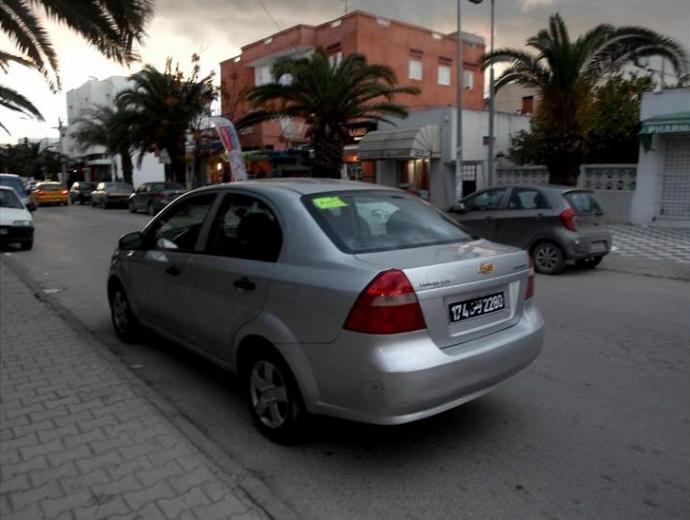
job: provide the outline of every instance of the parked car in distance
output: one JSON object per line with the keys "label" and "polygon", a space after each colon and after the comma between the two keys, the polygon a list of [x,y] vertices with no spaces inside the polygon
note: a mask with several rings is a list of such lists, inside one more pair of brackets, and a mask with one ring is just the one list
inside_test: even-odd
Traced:
{"label": "parked car in distance", "polygon": [[95,190],[91,192],[91,207],[99,206],[105,209],[110,206],[115,206],[126,207],[130,196],[133,192],[133,188],[131,184],[122,182],[99,182]]}
{"label": "parked car in distance", "polygon": [[317,179],[273,179],[200,188],[179,197],[147,224],[143,231],[123,235],[112,258],[107,288],[114,330],[123,341],[134,341],[142,325],[239,374],[257,428],[269,438],[281,442],[296,438],[307,412],[384,425],[405,423],[440,413],[480,396],[531,366],[541,350],[544,323],[533,301],[534,274],[526,251],[473,238],[443,213],[418,198],[400,190],[364,183]]}
{"label": "parked car in distance", "polygon": [[14,189],[6,186],[0,186],[0,243],[4,244],[11,243],[18,243],[23,250],[30,250],[33,246],[33,241],[34,229],[32,216]]}
{"label": "parked car in distance", "polygon": [[460,204],[450,209],[457,221],[482,238],[523,248],[530,252],[536,271],[546,274],[555,274],[561,271],[569,260],[583,267],[596,267],[611,249],[612,235],[601,219],[604,213],[593,192],[585,189],[554,186],[503,186],[480,191],[463,198]]}
{"label": "parked car in distance", "polygon": [[69,203],[69,192],[61,183],[48,181],[48,182],[38,182],[31,196],[38,206],[51,204],[50,205],[54,204],[67,206]]}
{"label": "parked car in distance", "polygon": [[22,202],[29,211],[33,211],[36,209],[36,205],[25,189],[21,178],[17,175],[5,173],[0,173],[0,186],[5,186],[14,189],[22,201]]}
{"label": "parked car in distance", "polygon": [[129,198],[129,208],[130,212],[145,211],[152,216],[158,213],[164,207],[186,191],[182,185],[172,182],[148,182],[140,185]]}
{"label": "parked car in distance", "polygon": [[96,183],[85,181],[79,181],[73,183],[70,189],[70,201],[73,205],[78,202],[82,205],[86,203],[90,203],[91,199],[91,194],[96,188]]}

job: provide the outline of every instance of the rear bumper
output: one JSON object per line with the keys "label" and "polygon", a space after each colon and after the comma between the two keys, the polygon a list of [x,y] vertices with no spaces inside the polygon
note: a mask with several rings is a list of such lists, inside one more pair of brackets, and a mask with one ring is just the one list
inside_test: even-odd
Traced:
{"label": "rear bumper", "polygon": [[564,230],[559,237],[565,253],[566,259],[573,260],[577,260],[594,256],[604,256],[610,252],[612,244],[612,235],[609,231],[605,231],[588,233]]}
{"label": "rear bumper", "polygon": [[343,331],[334,343],[328,344],[279,347],[291,366],[300,384],[307,409],[311,412],[375,424],[399,424],[414,421],[440,413],[483,395],[526,369],[534,363],[542,348],[544,322],[533,304],[527,304],[519,322],[512,327],[460,345],[442,350],[430,339],[426,331],[388,336],[375,336]]}
{"label": "rear bumper", "polygon": [[69,202],[69,195],[60,195],[58,196],[48,196],[36,197],[36,202],[40,205],[46,204],[65,203]]}

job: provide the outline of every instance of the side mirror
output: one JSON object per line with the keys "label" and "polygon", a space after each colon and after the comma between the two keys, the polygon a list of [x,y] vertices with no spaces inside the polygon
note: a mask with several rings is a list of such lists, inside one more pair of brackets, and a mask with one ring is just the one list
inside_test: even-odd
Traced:
{"label": "side mirror", "polygon": [[140,231],[135,232],[129,233],[123,236],[119,239],[118,246],[120,250],[145,250],[145,242],[143,234]]}
{"label": "side mirror", "polygon": [[455,213],[462,214],[467,213],[467,209],[463,203],[461,202],[456,202],[458,203],[454,203],[448,211],[451,213]]}

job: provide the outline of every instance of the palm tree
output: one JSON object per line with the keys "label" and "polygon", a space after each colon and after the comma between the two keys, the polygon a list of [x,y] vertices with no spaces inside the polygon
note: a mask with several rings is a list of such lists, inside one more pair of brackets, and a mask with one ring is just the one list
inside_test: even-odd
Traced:
{"label": "palm tree", "polygon": [[351,121],[387,121],[386,116],[407,117],[406,106],[392,102],[395,94],[418,94],[419,90],[414,87],[399,87],[393,70],[384,65],[368,64],[365,57],[359,54],[347,55],[338,66],[332,66],[325,51],[319,49],[307,58],[278,62],[273,69],[273,75],[278,81],[255,87],[248,93],[248,99],[257,110],[238,122],[239,127],[270,119],[287,117],[301,119],[309,125],[308,131],[314,151],[313,174],[318,177],[339,177],[342,164],[342,155],[347,133],[346,124]]}
{"label": "palm tree", "polygon": [[198,55],[193,57],[194,73],[186,79],[177,67],[173,71],[170,58],[163,73],[150,65],[130,77],[133,86],[120,92],[115,101],[121,108],[123,125],[128,127],[131,141],[139,150],[140,162],[146,152],[160,152],[165,151],[170,159],[173,180],[185,183],[185,145],[187,133],[192,122],[201,115],[210,112],[210,104],[215,99],[216,91],[212,84],[213,74],[199,79]]}
{"label": "palm tree", "polygon": [[482,61],[484,68],[494,64],[509,65],[495,82],[496,92],[509,83],[537,89],[542,96],[535,118],[535,126],[539,131],[551,183],[575,185],[584,150],[584,134],[583,127],[595,85],[621,71],[624,67],[637,64],[643,58],[658,56],[668,61],[680,76],[688,68],[688,55],[681,45],[670,38],[643,27],[617,27],[607,24],[598,25],[573,41],[560,14],[550,16],[549,28],[528,39],[525,45],[537,53],[530,53],[517,49],[500,49],[484,55]]}
{"label": "palm tree", "polygon": [[[84,38],[103,55],[119,63],[128,64],[138,58],[133,46],[142,41],[145,27],[152,14],[153,0],[91,0],[69,1],[39,0],[0,0],[0,27],[7,38],[14,43],[21,56],[0,51],[0,68],[6,73],[9,62],[13,62],[36,69],[43,75],[52,91],[57,91],[60,87],[58,58],[45,25],[39,16],[40,12],[50,20],[64,25]],[[12,89],[0,86],[0,106],[41,119],[40,113],[28,99]]]}
{"label": "palm tree", "polygon": [[75,122],[76,128],[72,136],[80,144],[82,151],[91,146],[103,146],[110,155],[120,154],[124,181],[132,184],[133,167],[131,152],[130,130],[128,126],[129,116],[121,110],[106,106],[97,106],[87,112]]}

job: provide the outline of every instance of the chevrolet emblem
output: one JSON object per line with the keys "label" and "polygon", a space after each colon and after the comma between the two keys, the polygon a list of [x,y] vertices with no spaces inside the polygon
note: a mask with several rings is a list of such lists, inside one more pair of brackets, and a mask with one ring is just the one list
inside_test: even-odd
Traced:
{"label": "chevrolet emblem", "polygon": [[494,269],[494,264],[490,262],[485,262],[480,264],[478,272],[482,274],[487,274],[491,273]]}

